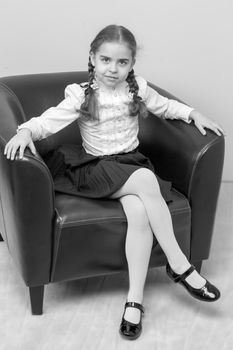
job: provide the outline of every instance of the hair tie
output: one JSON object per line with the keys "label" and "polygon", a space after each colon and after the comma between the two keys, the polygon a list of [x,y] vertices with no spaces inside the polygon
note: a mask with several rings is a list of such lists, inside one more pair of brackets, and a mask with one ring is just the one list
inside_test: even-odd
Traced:
{"label": "hair tie", "polygon": [[100,87],[99,86],[96,79],[94,78],[91,84],[90,83],[90,87],[94,90],[96,90]]}
{"label": "hair tie", "polygon": [[133,97],[134,101],[138,102],[142,101],[142,100],[141,96],[137,95],[138,94],[133,94]]}

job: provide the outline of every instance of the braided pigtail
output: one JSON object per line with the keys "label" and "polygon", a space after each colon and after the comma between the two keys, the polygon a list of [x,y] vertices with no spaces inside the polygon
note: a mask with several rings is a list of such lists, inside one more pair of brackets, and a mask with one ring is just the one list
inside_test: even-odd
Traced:
{"label": "braided pigtail", "polygon": [[85,89],[85,99],[81,106],[79,111],[80,111],[82,115],[88,119],[98,119],[98,113],[97,102],[94,89],[95,85],[95,77],[94,66],[92,65],[90,57],[89,56],[88,69],[89,76],[88,81],[88,85]]}
{"label": "braided pigtail", "polygon": [[140,96],[138,96],[139,88],[138,84],[135,78],[134,72],[133,68],[129,73],[127,78],[126,81],[128,82],[129,86],[129,91],[132,95],[132,100],[129,104],[129,112],[131,116],[135,116],[138,115],[144,118],[145,118],[148,116],[148,112],[145,104]]}

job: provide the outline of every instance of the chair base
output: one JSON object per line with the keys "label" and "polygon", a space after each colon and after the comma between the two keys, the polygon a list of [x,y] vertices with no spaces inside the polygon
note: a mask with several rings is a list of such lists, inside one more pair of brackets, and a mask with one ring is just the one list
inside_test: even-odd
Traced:
{"label": "chair base", "polygon": [[43,313],[43,307],[44,289],[44,285],[40,285],[42,286],[29,287],[30,298],[31,304],[31,310],[33,315],[42,315]]}

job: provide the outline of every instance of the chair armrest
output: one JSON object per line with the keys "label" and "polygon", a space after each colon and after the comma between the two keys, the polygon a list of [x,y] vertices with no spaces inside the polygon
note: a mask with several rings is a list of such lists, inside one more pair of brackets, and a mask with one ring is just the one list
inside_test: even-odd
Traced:
{"label": "chair armrest", "polygon": [[5,141],[0,138],[0,193],[5,232],[4,238],[13,259],[21,273],[26,285],[34,286],[48,283],[50,278],[50,271],[52,255],[52,242],[53,222],[55,214],[54,205],[54,191],[52,178],[47,167],[43,161],[39,156],[33,156],[30,150],[26,149],[23,159],[19,159],[18,154],[14,161],[8,160],[3,153],[5,145]]}
{"label": "chair armrest", "polygon": [[143,140],[140,149],[149,156],[153,164],[158,175],[166,180],[172,181],[174,187],[186,196],[189,200],[192,211],[192,232],[191,255],[190,259],[194,262],[208,258],[210,247],[219,190],[221,182],[224,156],[224,136],[218,136],[213,132],[207,129],[207,135],[203,136],[195,126],[193,122],[190,124],[177,120],[165,120],[151,115],[148,119],[141,121],[139,137]]}

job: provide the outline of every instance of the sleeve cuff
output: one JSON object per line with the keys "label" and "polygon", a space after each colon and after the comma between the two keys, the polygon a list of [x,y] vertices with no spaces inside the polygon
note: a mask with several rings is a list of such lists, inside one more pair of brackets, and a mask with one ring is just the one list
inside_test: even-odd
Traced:
{"label": "sleeve cuff", "polygon": [[30,135],[33,141],[37,140],[38,139],[37,135],[35,135],[29,126],[22,124],[20,126],[19,124],[16,130],[17,135],[18,133],[21,129],[26,129],[30,130],[31,134],[32,135]]}
{"label": "sleeve cuff", "polygon": [[186,105],[185,108],[186,106],[186,115],[184,121],[188,123],[189,125],[192,121],[192,119],[190,117],[191,112],[195,109]]}

